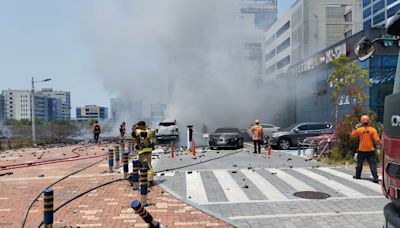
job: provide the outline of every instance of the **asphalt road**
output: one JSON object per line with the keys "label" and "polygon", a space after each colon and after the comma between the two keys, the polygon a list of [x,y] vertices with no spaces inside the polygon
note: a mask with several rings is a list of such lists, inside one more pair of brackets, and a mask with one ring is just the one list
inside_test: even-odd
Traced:
{"label": "asphalt road", "polygon": [[[209,151],[197,150],[197,159],[192,159],[190,155],[177,151],[173,160],[169,154],[160,153],[154,158],[155,170],[164,170],[188,166],[186,168],[158,173],[156,179],[161,186],[176,197],[210,214],[226,221],[238,227],[362,227],[381,227],[384,223],[383,208],[389,201],[383,197],[380,186],[368,180],[370,174],[364,173],[364,180],[356,180],[352,178],[353,171],[338,167],[334,167],[299,157],[289,151],[283,152],[273,151],[271,158],[267,158],[265,150],[262,154],[252,154],[253,148],[247,145],[243,150],[215,150]],[[305,199],[297,197],[293,194],[303,191],[309,191],[330,194],[328,199]],[[315,196],[312,192],[310,196]]]}

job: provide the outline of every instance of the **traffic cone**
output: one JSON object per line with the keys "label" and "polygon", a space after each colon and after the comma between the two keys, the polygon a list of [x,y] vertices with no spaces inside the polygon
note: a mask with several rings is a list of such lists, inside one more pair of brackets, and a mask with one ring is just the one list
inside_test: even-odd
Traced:
{"label": "traffic cone", "polygon": [[268,158],[271,158],[271,155],[272,153],[270,144],[268,142]]}
{"label": "traffic cone", "polygon": [[171,159],[174,159],[174,142],[171,142]]}
{"label": "traffic cone", "polygon": [[196,141],[192,140],[192,159],[195,159],[196,157],[195,142]]}

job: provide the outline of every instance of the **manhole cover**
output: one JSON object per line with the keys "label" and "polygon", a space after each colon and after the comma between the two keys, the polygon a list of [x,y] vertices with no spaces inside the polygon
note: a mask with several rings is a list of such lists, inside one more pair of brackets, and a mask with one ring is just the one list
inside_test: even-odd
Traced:
{"label": "manhole cover", "polygon": [[295,196],[300,198],[309,199],[326,199],[330,197],[330,195],[326,193],[314,191],[303,191],[301,192],[297,192],[293,194]]}

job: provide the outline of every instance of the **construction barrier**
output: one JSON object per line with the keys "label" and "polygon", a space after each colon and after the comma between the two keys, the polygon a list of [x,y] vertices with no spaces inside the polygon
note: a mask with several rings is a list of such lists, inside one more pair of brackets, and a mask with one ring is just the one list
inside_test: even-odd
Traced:
{"label": "construction barrier", "polygon": [[54,193],[53,189],[47,189],[42,193],[44,194],[43,198],[44,210],[44,222],[45,228],[52,228],[52,226],[54,219],[53,204],[54,206]]}
{"label": "construction barrier", "polygon": [[146,168],[140,168],[140,172],[139,183],[140,188],[141,202],[145,205],[143,206],[147,206],[147,202],[148,186],[147,176],[148,174],[148,169]]}
{"label": "construction barrier", "polygon": [[138,190],[139,173],[139,170],[140,164],[139,160],[133,160],[132,162],[133,168],[131,177],[132,189],[133,190]]}
{"label": "construction barrier", "polygon": [[114,152],[112,148],[110,148],[109,151],[109,173],[112,173],[113,171],[113,167],[114,163],[113,165],[114,161],[113,163],[114,157]]}
{"label": "construction barrier", "polygon": [[120,154],[119,145],[116,145],[115,148],[115,162],[116,160],[115,164],[115,168],[119,168],[120,166]]}
{"label": "construction barrier", "polygon": [[131,204],[132,209],[135,211],[135,214],[139,214],[139,215],[148,225],[148,227],[153,228],[158,228],[160,227],[160,223],[158,221],[154,220],[151,214],[147,211],[139,200],[133,200]]}
{"label": "construction barrier", "polygon": [[128,166],[129,162],[128,164],[129,160],[129,156],[127,152],[123,153],[123,159],[122,157],[123,167],[123,178],[126,179],[127,179],[128,175],[129,168]]}

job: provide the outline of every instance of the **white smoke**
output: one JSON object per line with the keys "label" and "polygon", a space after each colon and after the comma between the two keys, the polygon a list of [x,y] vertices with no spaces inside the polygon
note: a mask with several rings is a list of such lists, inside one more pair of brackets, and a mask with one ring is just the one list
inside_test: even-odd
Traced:
{"label": "white smoke", "polygon": [[[127,104],[137,100],[143,100],[145,106],[157,102],[167,103],[167,118],[176,120],[182,125],[193,124],[199,128],[205,123],[211,129],[222,126],[248,127],[255,118],[265,122],[272,121],[275,109],[283,96],[272,100],[272,87],[257,85],[257,70],[246,58],[247,54],[244,47],[250,32],[241,24],[239,1],[225,0],[139,0],[136,1],[99,3],[90,14],[85,11],[83,23],[84,37],[91,53],[93,54],[96,73],[104,80],[105,87],[111,95],[121,98]],[[136,118],[128,108],[122,115],[125,121],[130,121]]]}
{"label": "white smoke", "polygon": [[10,129],[0,121],[0,137],[5,137],[9,138],[12,137],[12,134]]}

